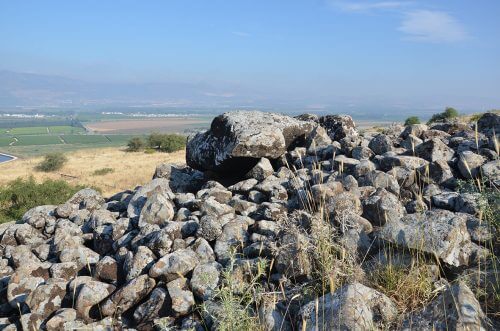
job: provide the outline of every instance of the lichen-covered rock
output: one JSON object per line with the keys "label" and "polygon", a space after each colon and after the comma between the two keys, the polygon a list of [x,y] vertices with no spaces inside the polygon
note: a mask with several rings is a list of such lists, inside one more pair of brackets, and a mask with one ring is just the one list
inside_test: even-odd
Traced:
{"label": "lichen-covered rock", "polygon": [[69,247],[62,250],[59,256],[60,262],[76,262],[79,267],[87,266],[96,264],[100,259],[100,255],[89,248],[84,246],[76,246],[74,247]]}
{"label": "lichen-covered rock", "polygon": [[20,321],[21,329],[24,330],[40,330],[43,322],[43,318],[44,317],[39,314],[35,313],[28,313],[21,316],[20,317]]}
{"label": "lichen-covered rock", "polygon": [[155,192],[161,191],[163,193],[171,200],[174,198],[174,195],[170,188],[169,184],[169,180],[165,178],[156,178],[149,183],[143,186],[138,189],[130,200],[129,204],[127,208],[127,213],[129,218],[134,219],[139,217],[144,206],[149,197]]}
{"label": "lichen-covered rock", "polygon": [[276,270],[280,273],[291,279],[302,279],[310,277],[313,269],[312,263],[309,252],[310,250],[311,244],[308,238],[299,232],[294,232],[285,234],[280,239],[280,246],[277,253],[276,260]]}
{"label": "lichen-covered rock", "polygon": [[155,280],[146,275],[141,275],[131,280],[118,290],[111,295],[101,306],[101,311],[104,316],[111,316],[125,312],[139,302],[151,292],[156,284]]}
{"label": "lichen-covered rock", "polygon": [[255,166],[249,170],[249,172],[244,176],[248,178],[253,178],[258,180],[261,181],[273,174],[274,170],[269,159],[265,158],[261,158]]}
{"label": "lichen-covered rock", "polygon": [[68,292],[73,298],[75,304],[74,308],[77,310],[78,316],[88,321],[92,319],[90,312],[93,306],[99,303],[115,290],[115,286],[105,283],[93,280],[91,277],[85,276],[77,277],[71,281],[68,287]]}
{"label": "lichen-covered rock", "polygon": [[168,293],[171,299],[172,304],[171,309],[175,317],[187,315],[191,309],[195,302],[193,294],[187,287],[187,280],[184,278],[177,278],[167,284]]}
{"label": "lichen-covered rock", "polygon": [[91,211],[99,208],[105,201],[101,194],[95,190],[88,188],[80,190],[76,193],[69,199],[67,203],[77,205],[79,209],[85,209]]}
{"label": "lichen-covered rock", "polygon": [[410,169],[415,169],[419,168],[428,164],[429,162],[419,157],[403,155],[385,155],[379,159],[380,166],[383,170],[387,171],[395,167],[404,167]]}
{"label": "lichen-covered rock", "polygon": [[222,267],[219,263],[215,262],[207,262],[209,263],[200,264],[194,268],[192,277],[190,282],[192,290],[195,296],[203,300],[212,299],[214,295],[219,282],[219,277]]}
{"label": "lichen-covered rock", "polygon": [[351,116],[347,115],[326,115],[319,118],[319,122],[322,127],[325,128],[330,138],[334,141],[339,141],[346,136],[350,136],[357,135],[355,124]]}
{"label": "lichen-covered rock", "polygon": [[44,317],[47,317],[55,311],[59,309],[66,294],[66,289],[67,281],[63,279],[53,278],[41,284],[33,291],[28,296],[26,299],[26,303],[32,313],[36,313]]}
{"label": "lichen-covered rock", "polygon": [[76,276],[79,270],[77,263],[73,262],[63,262],[61,263],[55,263],[51,265],[50,270],[50,276],[53,278],[58,278],[63,279],[68,281]]}
{"label": "lichen-covered rock", "polygon": [[480,173],[481,166],[485,163],[485,158],[477,154],[470,151],[464,151],[459,153],[458,158],[458,163],[457,161],[458,168],[463,177],[469,179],[478,177]]}
{"label": "lichen-covered rock", "polygon": [[487,330],[492,329],[492,325],[483,312],[479,303],[470,289],[464,283],[458,283],[448,287],[444,292],[432,301],[421,311],[410,314],[403,322],[403,330]]}
{"label": "lichen-covered rock", "polygon": [[197,170],[184,166],[164,163],[157,166],[154,174],[153,179],[160,178],[166,178],[169,182],[169,186],[173,192],[195,192],[199,190],[203,184],[204,180],[204,174]]}
{"label": "lichen-covered rock", "polygon": [[391,138],[388,136],[384,134],[378,134],[370,140],[368,147],[377,155],[381,155],[385,153],[394,149],[394,144]]}
{"label": "lichen-covered rock", "polygon": [[151,267],[149,271],[149,275],[154,278],[163,278],[169,281],[185,275],[189,272],[194,269],[198,262],[198,257],[196,253],[189,248],[185,249],[180,249],[164,256],[160,259]]}
{"label": "lichen-covered rock", "polygon": [[222,225],[219,221],[219,220],[212,216],[206,215],[200,219],[200,226],[198,230],[198,235],[202,237],[206,240],[208,241],[212,241],[218,238],[222,233]]}
{"label": "lichen-covered rock", "polygon": [[18,269],[15,273],[11,275],[7,289],[7,298],[8,302],[12,308],[18,309],[18,305],[23,304],[26,300],[29,295],[41,284],[46,280],[42,277],[30,276],[30,270],[26,270]]}
{"label": "lichen-covered rock", "polygon": [[267,330],[273,331],[288,330],[292,330],[291,326],[289,321],[285,319],[282,312],[280,311],[275,303],[271,302],[264,302],[259,306],[258,315],[259,319],[259,323]]}
{"label": "lichen-covered rock", "polygon": [[153,320],[161,316],[164,316],[168,314],[170,307],[170,298],[168,294],[167,290],[161,287],[156,287],[151,293],[147,300],[145,301],[136,308],[133,315],[135,321],[138,325],[151,324]]}
{"label": "lichen-covered rock", "polygon": [[186,150],[186,160],[188,165],[199,170],[211,170],[221,172],[236,172],[245,173],[255,165],[261,157],[276,159],[284,153],[299,140],[303,141],[316,125],[312,123],[299,120],[283,115],[253,111],[236,111],[223,114],[215,118],[212,122],[210,130],[196,135],[188,142]]}
{"label": "lichen-covered rock", "polygon": [[375,225],[381,226],[388,222],[399,221],[405,214],[405,208],[395,195],[383,189],[377,189],[377,191],[369,197],[362,201],[363,209],[363,216]]}
{"label": "lichen-covered rock", "polygon": [[398,196],[400,192],[400,187],[398,182],[395,177],[387,173],[378,170],[374,170],[367,173],[359,179],[360,186],[372,186],[378,189],[385,189],[390,192]]}
{"label": "lichen-covered rock", "polygon": [[28,224],[39,230],[44,228],[47,222],[51,220],[55,221],[54,212],[56,206],[50,205],[41,206],[35,207],[29,210],[23,215],[22,220],[23,222]]}
{"label": "lichen-covered rock", "polygon": [[410,214],[404,217],[400,220],[394,220],[385,224],[377,234],[382,239],[396,244],[402,247],[419,250],[432,254],[439,258],[444,262],[456,267],[461,266],[468,265],[475,255],[484,253],[484,251],[475,244],[471,242],[471,238],[466,225],[466,219],[451,212],[444,210],[435,209],[419,214]]}
{"label": "lichen-covered rock", "polygon": [[495,160],[486,163],[482,165],[481,170],[482,173],[484,177],[485,178],[490,181],[496,184],[496,185],[500,185],[500,160]]}
{"label": "lichen-covered rock", "polygon": [[500,115],[496,113],[490,112],[486,112],[488,113],[483,114],[477,123],[478,129],[481,131],[491,135],[492,135],[494,131],[496,133],[498,138],[498,134],[500,131]]}
{"label": "lichen-covered rock", "polygon": [[173,202],[170,200],[169,196],[161,187],[157,186],[150,194],[147,199],[140,213],[139,218],[139,222],[138,224],[140,228],[146,224],[156,224],[162,227],[168,222],[172,220],[175,214]]}
{"label": "lichen-covered rock", "polygon": [[152,251],[148,248],[144,246],[139,246],[135,252],[133,253],[129,251],[124,261],[123,266],[124,271],[126,274],[126,280],[129,281],[137,277],[142,274],[147,273],[150,267],[155,263],[156,257]]}
{"label": "lichen-covered rock", "polygon": [[76,310],[72,308],[61,308],[55,312],[55,313],[45,324],[47,331],[56,331],[64,329],[71,322],[75,321],[77,316]]}
{"label": "lichen-covered rock", "polygon": [[328,294],[313,301],[307,304],[300,309],[300,313],[303,325],[300,330],[316,330],[318,326],[320,330],[370,330],[382,328],[394,321],[397,316],[397,310],[395,304],[385,295],[375,290],[358,283],[354,283],[343,287],[331,294]]}
{"label": "lichen-covered rock", "polygon": [[434,138],[429,140],[428,140],[423,143],[419,145],[415,148],[415,154],[420,157],[428,161],[433,162],[439,160],[450,161],[454,155],[454,151],[445,144],[438,138]]}

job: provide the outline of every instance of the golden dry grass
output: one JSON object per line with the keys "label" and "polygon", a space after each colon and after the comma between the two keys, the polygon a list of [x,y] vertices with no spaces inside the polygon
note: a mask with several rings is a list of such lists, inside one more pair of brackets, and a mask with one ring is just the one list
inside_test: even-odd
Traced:
{"label": "golden dry grass", "polygon": [[[0,165],[0,186],[19,177],[28,177],[32,174],[37,181],[48,179],[63,179],[70,183],[99,187],[106,196],[147,183],[152,177],[156,166],[162,163],[185,163],[185,150],[173,153],[156,153],[148,154],[141,152],[126,152],[116,147],[110,148],[89,149],[66,153],[68,161],[62,169],[51,173],[46,173],[35,170],[36,165],[44,158],[38,157],[26,159],[20,159]],[[104,168],[112,168],[114,172],[103,175],[94,175],[95,171]]]}

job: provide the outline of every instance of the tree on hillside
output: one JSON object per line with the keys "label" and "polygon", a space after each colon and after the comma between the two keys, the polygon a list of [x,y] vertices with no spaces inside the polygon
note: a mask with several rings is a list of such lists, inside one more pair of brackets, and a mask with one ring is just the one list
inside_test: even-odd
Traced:
{"label": "tree on hillside", "polygon": [[186,137],[181,135],[173,134],[166,134],[152,133],[148,138],[148,143],[149,147],[158,150],[162,152],[174,152],[180,150],[184,148],[186,144]]}
{"label": "tree on hillside", "polygon": [[46,172],[50,172],[58,170],[62,168],[67,161],[67,159],[65,155],[61,153],[57,152],[59,153],[53,153],[47,154],[44,158],[44,160],[37,165],[36,169],[40,171]]}
{"label": "tree on hillside", "polygon": [[133,137],[132,140],[131,138],[127,144],[127,151],[131,152],[135,152],[139,151],[144,148],[145,145],[143,140],[139,137]]}
{"label": "tree on hillside", "polygon": [[406,126],[410,125],[419,124],[421,123],[419,117],[415,116],[410,116],[412,117],[409,117],[405,120],[404,125]]}
{"label": "tree on hillside", "polygon": [[457,110],[451,107],[447,107],[444,112],[443,115],[445,119],[449,119],[458,117],[459,114]]}

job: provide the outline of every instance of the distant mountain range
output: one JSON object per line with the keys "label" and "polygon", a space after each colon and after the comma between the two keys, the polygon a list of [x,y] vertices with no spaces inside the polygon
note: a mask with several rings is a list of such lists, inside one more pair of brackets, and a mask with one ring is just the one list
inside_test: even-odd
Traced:
{"label": "distant mountain range", "polygon": [[9,111],[14,108],[28,108],[32,110],[55,109],[111,109],[123,111],[137,111],[141,108],[170,109],[212,109],[219,112],[229,109],[243,109],[247,108],[290,113],[313,112],[318,113],[348,113],[359,119],[400,120],[409,115],[417,115],[426,118],[450,105],[464,113],[481,112],[495,107],[499,103],[493,98],[487,98],[464,96],[443,96],[439,95],[416,97],[407,97],[395,95],[389,98],[381,96],[370,97],[361,94],[356,96],[336,96],[334,92],[315,97],[305,93],[281,93],[261,87],[254,89],[227,84],[214,85],[209,83],[162,82],[158,83],[112,83],[92,82],[60,76],[0,70],[0,111]]}
{"label": "distant mountain range", "polygon": [[[208,106],[218,106],[226,104],[234,95],[217,89],[204,83],[195,84],[183,83],[103,83],[90,82],[58,76],[16,72],[0,70],[0,107],[14,107],[18,106],[35,107],[58,107],[69,106],[80,107],[84,106],[125,105],[191,106],[201,105]],[[241,98],[242,102],[252,102]]]}

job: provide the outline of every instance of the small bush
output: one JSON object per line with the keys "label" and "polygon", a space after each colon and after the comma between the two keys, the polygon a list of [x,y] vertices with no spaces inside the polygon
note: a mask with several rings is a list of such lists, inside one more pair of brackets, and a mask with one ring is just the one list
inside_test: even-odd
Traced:
{"label": "small bush", "polygon": [[143,140],[139,137],[132,137],[127,144],[127,151],[131,152],[135,152],[139,151],[143,149],[145,145]]}
{"label": "small bush", "polygon": [[458,117],[459,114],[457,110],[451,107],[447,107],[444,112],[443,114],[446,119],[449,119]]}
{"label": "small bush", "polygon": [[444,112],[436,114],[435,113],[427,123],[428,124],[430,124],[436,122],[441,122],[445,120],[454,118],[458,117],[459,114],[457,110],[451,107],[447,107]]}
{"label": "small bush", "polygon": [[113,168],[102,168],[94,171],[93,174],[95,176],[102,176],[107,174],[115,172]]}
{"label": "small bush", "polygon": [[151,148],[148,148],[144,150],[144,153],[147,154],[151,154],[156,153],[156,150],[155,150]]}
{"label": "small bush", "polygon": [[46,172],[50,172],[58,170],[62,168],[67,161],[67,158],[61,153],[51,153],[46,155],[43,161],[37,165],[36,169],[40,171]]}
{"label": "small bush", "polygon": [[404,125],[406,126],[410,125],[419,124],[421,123],[419,117],[415,116],[410,116],[412,117],[409,117],[405,120]]}
{"label": "small bush", "polygon": [[49,180],[39,183],[36,182],[32,176],[28,179],[19,178],[0,188],[0,223],[7,221],[20,219],[26,211],[36,206],[43,205],[57,205],[65,202],[76,192],[83,188],[83,186],[73,186],[62,180]]}
{"label": "small bush", "polygon": [[186,145],[186,139],[184,136],[175,134],[168,134],[152,133],[148,138],[148,144],[150,148],[158,150],[162,152],[169,152],[167,153],[178,151],[183,149]]}

